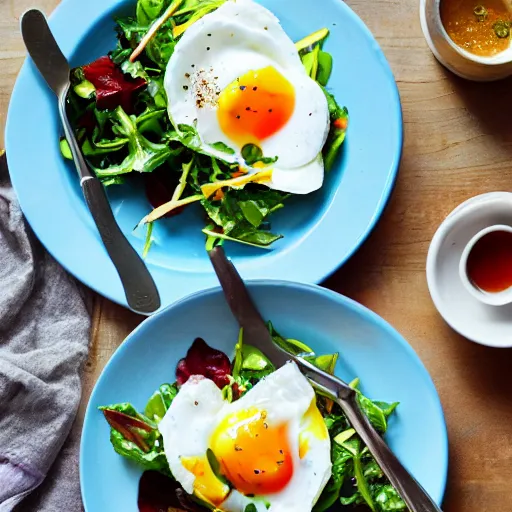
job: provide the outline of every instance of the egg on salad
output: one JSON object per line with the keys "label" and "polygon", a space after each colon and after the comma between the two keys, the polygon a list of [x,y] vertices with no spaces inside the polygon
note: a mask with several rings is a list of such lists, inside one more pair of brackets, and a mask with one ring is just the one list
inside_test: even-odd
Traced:
{"label": "egg on salad", "polygon": [[203,17],[188,28],[177,44],[167,66],[164,84],[168,99],[168,110],[171,121],[179,132],[185,127],[193,127],[199,139],[199,151],[232,163],[238,163],[249,181],[263,183],[271,188],[296,194],[306,194],[321,188],[325,171],[321,153],[329,132],[329,116],[327,100],[321,87],[307,74],[294,44],[284,31],[276,17],[268,10],[252,0],[229,0],[215,11]]}
{"label": "egg on salad", "polygon": [[315,393],[307,380],[292,361],[260,381],[241,398],[233,402],[224,401],[222,393],[212,380],[196,376],[191,377],[182,387],[159,425],[170,470],[185,491],[214,508],[227,512],[244,512],[250,503],[259,512],[303,511],[310,512],[331,475],[330,439],[321,414],[317,407]]}

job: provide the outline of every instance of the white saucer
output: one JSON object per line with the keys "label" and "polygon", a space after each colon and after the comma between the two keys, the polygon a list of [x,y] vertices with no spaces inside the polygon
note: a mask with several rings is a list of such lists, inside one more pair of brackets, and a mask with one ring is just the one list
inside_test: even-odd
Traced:
{"label": "white saucer", "polygon": [[427,258],[427,280],[430,293],[436,307],[444,319],[452,328],[465,337],[475,342],[492,347],[512,347],[512,304],[499,307],[486,305],[480,302],[467,291],[460,280],[458,268],[460,259],[465,246],[474,235],[486,227],[495,224],[512,225],[512,193],[504,192],[493,192],[471,198],[454,209],[440,226],[432,239]]}

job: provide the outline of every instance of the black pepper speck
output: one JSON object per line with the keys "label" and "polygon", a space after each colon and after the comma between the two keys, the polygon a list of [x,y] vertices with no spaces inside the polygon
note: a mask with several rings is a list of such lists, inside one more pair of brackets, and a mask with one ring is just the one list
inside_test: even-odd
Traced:
{"label": "black pepper speck", "polygon": [[252,109],[250,107],[246,107],[246,111],[250,111]]}
{"label": "black pepper speck", "polygon": [[206,50],[209,51],[210,49],[210,47],[206,47]]}
{"label": "black pepper speck", "polygon": [[257,89],[256,85],[254,88],[253,86],[253,91],[256,91]]}
{"label": "black pepper speck", "polygon": [[189,88],[187,85],[184,85],[183,88],[186,92]]}

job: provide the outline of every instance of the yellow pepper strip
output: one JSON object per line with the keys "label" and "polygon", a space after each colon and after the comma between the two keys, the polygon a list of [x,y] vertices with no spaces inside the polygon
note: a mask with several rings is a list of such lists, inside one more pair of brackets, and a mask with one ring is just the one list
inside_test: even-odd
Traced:
{"label": "yellow pepper strip", "polygon": [[156,208],[142,220],[140,224],[146,224],[154,221],[165,215],[175,209],[201,200],[204,197],[201,195],[195,195],[176,201],[172,200]]}
{"label": "yellow pepper strip", "polygon": [[137,47],[133,52],[129,58],[130,62],[134,62],[146,47],[149,42],[154,36],[165,22],[175,13],[183,2],[183,0],[174,0],[160,18],[157,19],[151,26],[149,30],[143,38]]}
{"label": "yellow pepper strip", "polygon": [[219,188],[228,187],[234,188],[241,187],[251,182],[254,183],[263,183],[271,181],[272,177],[272,169],[266,169],[266,170],[249,175],[242,176],[235,178],[202,185],[201,190],[205,198],[210,198]]}
{"label": "yellow pepper strip", "polygon": [[327,28],[323,28],[307,36],[294,44],[298,52],[310,47],[326,38],[329,34],[329,30]]}

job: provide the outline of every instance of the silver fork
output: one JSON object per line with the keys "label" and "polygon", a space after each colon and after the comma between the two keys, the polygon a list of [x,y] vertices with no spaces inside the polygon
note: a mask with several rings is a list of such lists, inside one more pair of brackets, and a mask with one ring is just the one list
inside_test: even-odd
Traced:
{"label": "silver fork", "polygon": [[232,263],[226,256],[222,247],[218,246],[209,252],[210,259],[223,289],[228,305],[244,332],[244,341],[262,351],[277,368],[292,360],[315,388],[328,396],[340,406],[352,426],[364,442],[384,473],[400,495],[411,512],[442,512],[425,490],[398,460],[362,412],[358,404],[355,391],[340,379],[320,370],[303,358],[289,354],[276,345],[273,341],[265,323],[255,306],[241,277]]}

